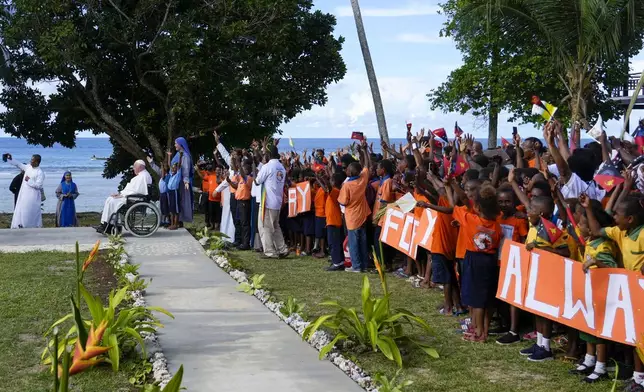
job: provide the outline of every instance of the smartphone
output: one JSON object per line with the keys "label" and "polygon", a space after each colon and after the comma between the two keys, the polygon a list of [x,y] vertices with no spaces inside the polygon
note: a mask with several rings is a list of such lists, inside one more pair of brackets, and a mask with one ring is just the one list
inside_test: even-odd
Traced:
{"label": "smartphone", "polygon": [[6,153],[2,155],[2,158],[3,162],[7,162],[9,160],[10,154]]}
{"label": "smartphone", "polygon": [[514,136],[517,135],[518,131],[518,127],[514,126],[516,127],[513,127],[512,135]]}
{"label": "smartphone", "polygon": [[364,140],[364,136],[363,132],[352,132],[351,139],[353,140],[357,140],[361,141]]}

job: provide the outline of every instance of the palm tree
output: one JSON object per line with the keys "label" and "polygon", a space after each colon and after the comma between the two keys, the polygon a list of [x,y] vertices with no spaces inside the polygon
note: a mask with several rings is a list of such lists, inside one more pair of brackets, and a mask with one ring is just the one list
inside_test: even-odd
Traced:
{"label": "palm tree", "polygon": [[379,132],[381,140],[382,140],[389,144],[389,140],[384,111],[377,81],[364,28],[359,5],[358,0],[351,0],[358,36],[365,64],[367,74],[371,89]]}
{"label": "palm tree", "polygon": [[536,42],[543,42],[551,48],[559,76],[566,87],[568,95],[562,100],[570,105],[572,121],[579,121],[588,126],[588,105],[594,89],[598,88],[594,80],[602,64],[610,63],[620,58],[633,47],[631,40],[641,40],[641,34],[634,34],[644,26],[644,1],[640,0],[472,0],[472,15],[484,15],[502,26],[506,34],[529,34],[534,36]]}

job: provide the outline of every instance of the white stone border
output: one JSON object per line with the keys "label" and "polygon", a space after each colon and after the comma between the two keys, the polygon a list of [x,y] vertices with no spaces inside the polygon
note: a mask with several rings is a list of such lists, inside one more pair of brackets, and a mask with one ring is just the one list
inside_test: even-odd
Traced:
{"label": "white stone border", "polygon": [[[346,374],[361,387],[369,392],[378,392],[374,380],[354,362],[344,357],[333,349],[325,358],[327,359]],[[259,300],[281,320],[287,324],[301,336],[310,322],[304,320],[299,314],[295,313],[286,318],[280,311],[281,307],[284,306],[284,302],[274,302],[270,300],[270,292],[262,289],[256,289],[253,295]],[[239,283],[249,283],[247,273],[232,268],[228,260],[223,254],[210,250],[206,250],[206,255],[210,258],[223,270]],[[325,331],[317,330],[311,337],[308,342],[312,346],[319,351],[333,339]]]}
{"label": "white stone border", "polygon": [[[155,333],[142,332],[141,334],[143,337],[146,350],[147,359],[152,363],[153,375],[154,380],[159,383],[161,390],[168,384],[172,377],[168,367],[167,361],[163,353],[158,337]],[[128,291],[128,293],[133,300],[133,307],[146,307],[147,305],[144,296],[144,291],[140,290]],[[114,268],[119,269],[125,265],[130,263],[129,257],[125,251]],[[133,282],[138,278],[138,274],[127,273],[125,276],[128,281]]]}

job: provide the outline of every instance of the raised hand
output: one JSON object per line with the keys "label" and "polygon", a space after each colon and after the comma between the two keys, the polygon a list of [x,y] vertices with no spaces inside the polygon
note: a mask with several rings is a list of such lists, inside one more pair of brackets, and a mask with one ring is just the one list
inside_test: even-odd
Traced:
{"label": "raised hand", "polygon": [[582,207],[586,208],[590,208],[591,202],[590,204],[590,199],[587,194],[583,193],[579,196],[579,202]]}
{"label": "raised hand", "polygon": [[213,134],[216,144],[220,144],[220,137],[217,131],[217,129],[216,127],[214,131],[213,129]]}
{"label": "raised hand", "polygon": [[521,143],[521,138],[518,132],[517,133],[513,135],[513,139],[514,143],[515,146],[519,147]]}
{"label": "raised hand", "polygon": [[515,168],[511,168],[508,175],[508,181],[509,183],[513,183],[515,180]]}

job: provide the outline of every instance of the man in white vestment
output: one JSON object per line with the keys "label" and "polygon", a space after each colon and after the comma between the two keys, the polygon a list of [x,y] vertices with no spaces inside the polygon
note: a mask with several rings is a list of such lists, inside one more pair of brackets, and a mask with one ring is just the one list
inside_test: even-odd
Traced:
{"label": "man in white vestment", "polygon": [[24,171],[24,178],[17,199],[11,225],[11,229],[24,228],[38,228],[42,227],[42,213],[41,208],[43,184],[46,176],[40,167],[41,159],[41,155],[33,155],[31,159],[30,164],[26,165],[13,160],[9,153],[6,161]]}
{"label": "man in white vestment", "polygon": [[119,208],[123,206],[127,202],[126,197],[133,195],[148,195],[148,185],[152,184],[152,177],[146,169],[145,162],[142,160],[137,160],[133,167],[135,175],[121,192],[113,194],[106,199],[101,219],[101,226],[97,227],[97,231],[104,232],[110,222],[110,218],[117,212]]}

